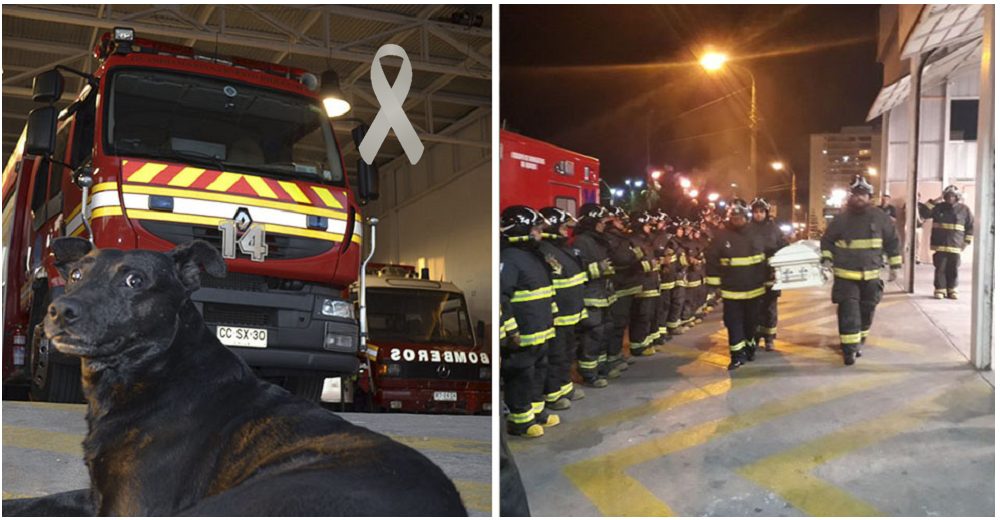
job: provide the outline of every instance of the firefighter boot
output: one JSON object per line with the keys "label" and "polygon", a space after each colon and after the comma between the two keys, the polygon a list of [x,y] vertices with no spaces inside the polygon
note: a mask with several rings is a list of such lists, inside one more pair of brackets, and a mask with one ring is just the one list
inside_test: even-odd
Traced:
{"label": "firefighter boot", "polygon": [[934,292],[934,298],[938,300],[944,299],[946,294],[946,290],[940,289],[941,290],[936,289]]}
{"label": "firefighter boot", "polygon": [[757,348],[757,344],[754,342],[748,341],[745,346],[743,350],[745,354],[745,358],[747,362],[751,362],[755,360]]}
{"label": "firefighter boot", "polygon": [[957,291],[956,289],[948,289],[947,292],[947,298],[953,300],[958,300],[958,296]]}
{"label": "firefighter boot", "polygon": [[764,350],[768,352],[774,351],[774,339],[770,337],[766,338],[765,339]]}
{"label": "firefighter boot", "polygon": [[745,364],[745,355],[742,349],[740,351],[731,351],[731,361],[727,368],[727,369],[731,371],[736,369]]}
{"label": "firefighter boot", "polygon": [[583,399],[586,396],[584,390],[577,385],[575,383],[573,390],[567,396],[570,401],[575,401]]}
{"label": "firefighter boot", "polygon": [[607,379],[616,379],[621,377],[622,372],[621,368],[617,366],[611,369],[610,369],[607,375]]}
{"label": "firefighter boot", "polygon": [[842,344],[842,348],[844,364],[849,366],[854,364],[856,355],[858,349],[859,348],[855,345]]}
{"label": "firefighter boot", "polygon": [[553,410],[565,410],[570,408],[571,404],[570,400],[565,397],[561,397],[555,401],[546,403],[546,408]]}
{"label": "firefighter boot", "polygon": [[543,425],[545,427],[552,427],[560,424],[560,417],[556,414],[548,414],[546,419]]}
{"label": "firefighter boot", "polygon": [[528,438],[534,438],[541,437],[544,433],[544,428],[538,424],[534,424],[529,426],[525,432],[519,435]]}
{"label": "firefighter boot", "polygon": [[608,386],[608,382],[606,378],[599,377],[591,381],[584,381],[585,385],[595,388],[605,388]]}

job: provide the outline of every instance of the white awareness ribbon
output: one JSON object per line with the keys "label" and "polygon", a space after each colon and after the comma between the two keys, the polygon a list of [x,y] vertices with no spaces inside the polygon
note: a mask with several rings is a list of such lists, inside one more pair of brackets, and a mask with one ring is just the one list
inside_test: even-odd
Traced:
{"label": "white awareness ribbon", "polygon": [[[381,107],[359,147],[359,152],[365,163],[372,164],[391,128],[394,132],[411,164],[415,165],[423,155],[424,147],[418,135],[402,109],[412,82],[412,68],[405,50],[397,44],[386,44],[381,47],[375,55],[371,68],[371,80],[373,91]],[[402,64],[394,84],[390,87],[380,61],[383,56],[396,56],[402,59]]]}

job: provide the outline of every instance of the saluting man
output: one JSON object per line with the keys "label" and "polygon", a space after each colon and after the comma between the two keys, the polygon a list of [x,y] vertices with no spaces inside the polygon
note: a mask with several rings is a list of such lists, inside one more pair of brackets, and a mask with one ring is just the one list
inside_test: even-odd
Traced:
{"label": "saluting man", "polygon": [[861,357],[861,349],[872,325],[875,309],[883,294],[884,284],[880,277],[881,270],[884,266],[883,255],[887,256],[890,268],[889,282],[895,280],[903,262],[899,252],[899,242],[895,227],[891,219],[885,212],[870,203],[875,188],[858,174],[850,186],[850,195],[845,209],[832,220],[821,240],[822,255],[824,265],[833,269],[834,281],[832,292],[832,302],[838,305],[838,321],[843,357],[845,365],[853,365],[856,357]]}
{"label": "saluting man", "polygon": [[961,202],[961,194],[957,186],[951,185],[944,189],[942,195],[938,200],[920,204],[919,210],[921,218],[933,220],[931,235],[931,250],[934,251],[933,262],[935,267],[934,286],[934,298],[939,299],[958,299],[957,291],[958,271],[960,256],[965,247],[972,242],[973,234],[973,219],[970,209]]}

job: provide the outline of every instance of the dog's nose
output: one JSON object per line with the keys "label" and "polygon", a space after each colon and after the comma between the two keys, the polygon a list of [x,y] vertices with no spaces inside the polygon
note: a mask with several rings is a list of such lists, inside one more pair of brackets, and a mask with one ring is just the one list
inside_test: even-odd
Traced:
{"label": "dog's nose", "polygon": [[65,298],[61,298],[50,304],[48,311],[50,316],[53,320],[57,320],[61,319],[67,325],[72,323],[78,319],[81,313],[80,305],[73,300]]}

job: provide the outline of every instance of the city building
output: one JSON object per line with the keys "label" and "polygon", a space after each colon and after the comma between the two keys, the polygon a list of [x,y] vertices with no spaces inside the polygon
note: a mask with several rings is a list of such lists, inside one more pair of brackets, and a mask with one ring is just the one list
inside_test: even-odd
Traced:
{"label": "city building", "polygon": [[846,190],[855,175],[865,175],[873,185],[879,186],[878,178],[881,161],[881,134],[878,129],[867,126],[851,126],[842,128],[839,132],[833,133],[811,134],[810,139],[809,201],[807,223],[809,233],[814,235],[822,232],[828,222],[839,210],[844,201]]}

